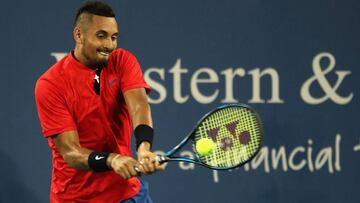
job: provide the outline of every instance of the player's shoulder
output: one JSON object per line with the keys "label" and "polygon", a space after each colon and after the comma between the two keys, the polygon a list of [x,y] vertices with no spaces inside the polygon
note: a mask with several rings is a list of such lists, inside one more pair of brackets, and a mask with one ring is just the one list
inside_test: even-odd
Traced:
{"label": "player's shoulder", "polygon": [[112,53],[111,56],[114,60],[121,61],[128,60],[132,60],[136,59],[135,55],[130,51],[123,48],[119,48],[115,49]]}
{"label": "player's shoulder", "polygon": [[68,59],[69,55],[67,55],[61,59],[57,62],[51,66],[40,76],[36,82],[36,87],[39,88],[37,87],[45,88],[50,86],[52,87],[56,87],[62,84],[61,79],[62,81],[63,76],[65,73],[65,69],[68,65],[69,61]]}
{"label": "player's shoulder", "polygon": [[70,55],[68,54],[57,62],[48,68],[39,78],[39,80],[45,79],[56,80],[57,78],[61,78],[61,76],[65,73],[65,69],[69,66],[70,61],[69,59]]}
{"label": "player's shoulder", "polygon": [[133,53],[126,49],[122,48],[116,48],[112,53],[112,55],[133,55]]}

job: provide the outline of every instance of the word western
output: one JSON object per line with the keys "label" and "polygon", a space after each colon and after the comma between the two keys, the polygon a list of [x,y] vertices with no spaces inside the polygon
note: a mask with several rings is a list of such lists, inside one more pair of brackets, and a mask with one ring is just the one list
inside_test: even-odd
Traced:
{"label": "word western", "polygon": [[[192,101],[192,99],[201,104],[207,104],[215,102],[220,103],[235,103],[246,100],[244,98],[252,97],[246,102],[256,104],[266,103],[273,104],[280,104],[286,101],[280,96],[280,77],[278,71],[273,67],[248,69],[239,67],[235,68],[231,67],[219,71],[209,67],[204,67],[196,69],[190,73],[189,69],[183,67],[181,58],[178,58],[172,68],[151,67],[144,70],[144,77],[148,84],[154,91],[149,96],[149,102],[153,104],[160,104],[172,98],[175,103],[182,104]],[[344,70],[338,71],[334,71],[336,62],[335,57],[330,53],[325,52],[317,54],[312,61],[313,76],[309,76],[302,85],[299,92],[300,96],[305,103],[312,105],[318,105],[330,100],[335,103],[341,105],[345,105],[351,102],[353,98],[353,92],[347,93],[343,96],[344,93],[338,93],[341,85],[348,76],[351,75],[351,71]],[[323,91],[323,95],[317,96],[312,95],[311,90],[317,84]],[[54,52],[50,54],[58,61],[68,53]],[[328,81],[326,75],[334,72],[337,76],[334,86],[330,85],[335,81]],[[327,60],[329,63],[326,68],[322,67],[322,60]],[[247,91],[250,86],[251,90],[251,97]],[[263,93],[261,90],[267,90]],[[171,97],[168,93],[172,93]]]}

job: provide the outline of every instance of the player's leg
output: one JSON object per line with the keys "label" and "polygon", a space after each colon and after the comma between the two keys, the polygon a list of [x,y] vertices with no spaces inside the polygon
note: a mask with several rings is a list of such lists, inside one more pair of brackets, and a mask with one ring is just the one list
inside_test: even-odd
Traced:
{"label": "player's leg", "polygon": [[141,179],[140,180],[141,184],[140,186],[140,190],[138,194],[137,194],[133,197],[129,199],[123,201],[120,203],[153,203],[153,202],[150,196],[149,190],[149,186],[147,182]]}

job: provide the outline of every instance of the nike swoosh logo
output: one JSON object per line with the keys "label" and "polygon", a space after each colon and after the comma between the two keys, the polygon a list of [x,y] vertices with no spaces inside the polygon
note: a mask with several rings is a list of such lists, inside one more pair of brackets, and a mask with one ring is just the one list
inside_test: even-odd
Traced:
{"label": "nike swoosh logo", "polygon": [[100,160],[106,157],[98,156],[99,155],[95,156],[95,160]]}
{"label": "nike swoosh logo", "polygon": [[114,84],[115,81],[117,81],[117,79],[114,79],[108,82],[108,83],[110,87],[113,83]]}

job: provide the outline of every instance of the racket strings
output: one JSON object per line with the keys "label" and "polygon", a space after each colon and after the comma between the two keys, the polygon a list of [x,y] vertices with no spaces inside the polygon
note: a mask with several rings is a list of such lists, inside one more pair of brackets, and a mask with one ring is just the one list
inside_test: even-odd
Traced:
{"label": "racket strings", "polygon": [[195,133],[195,143],[202,138],[209,138],[213,140],[216,146],[210,155],[204,156],[198,155],[201,161],[209,166],[225,168],[236,166],[246,162],[248,160],[255,154],[260,147],[261,143],[261,125],[258,118],[253,112],[246,108],[231,107],[219,110],[205,118],[199,125]]}

